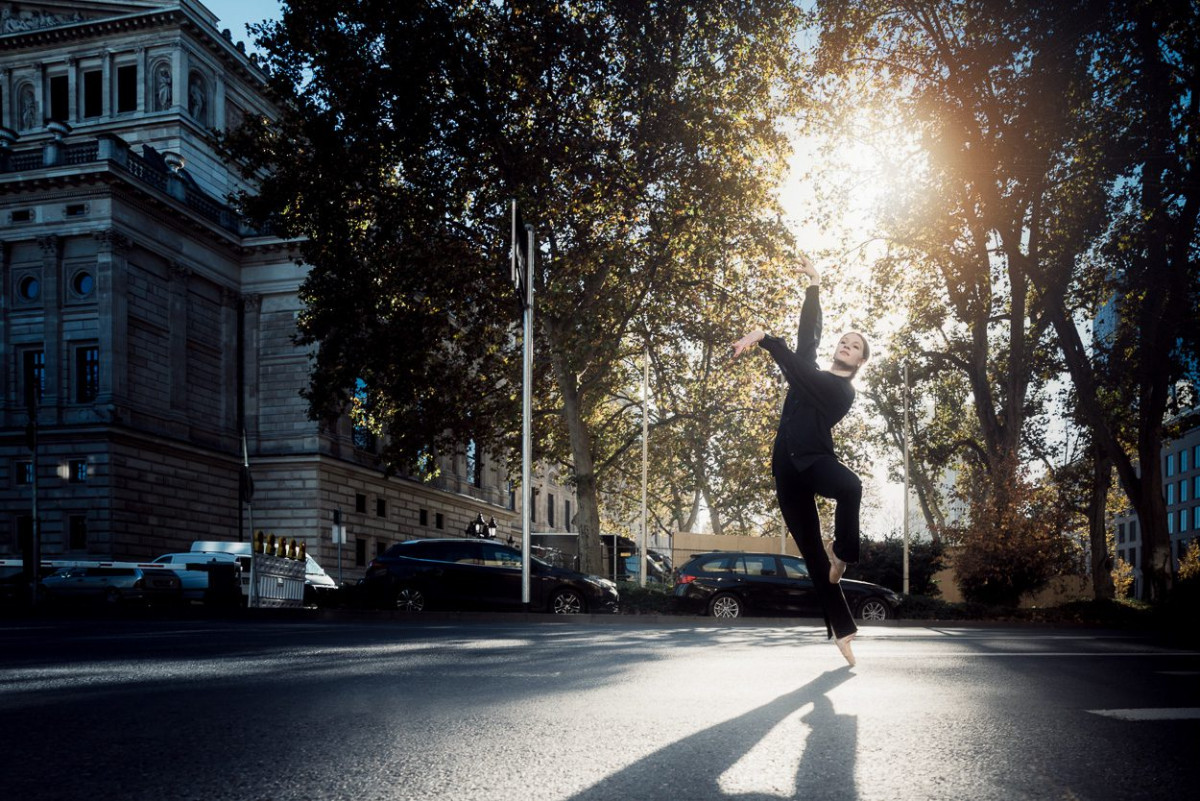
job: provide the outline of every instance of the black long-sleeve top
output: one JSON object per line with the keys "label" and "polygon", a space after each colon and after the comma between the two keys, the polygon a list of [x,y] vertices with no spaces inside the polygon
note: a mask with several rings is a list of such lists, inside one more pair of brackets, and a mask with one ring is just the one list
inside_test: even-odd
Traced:
{"label": "black long-sleeve top", "polygon": [[780,421],[773,454],[773,463],[787,456],[798,471],[803,471],[821,456],[835,456],[831,428],[847,414],[855,398],[855,391],[850,380],[818,368],[817,353],[823,325],[818,286],[810,285],[807,289],[800,317],[796,349],[792,352],[781,338],[766,334],[759,345],[767,350],[779,366],[789,386]]}

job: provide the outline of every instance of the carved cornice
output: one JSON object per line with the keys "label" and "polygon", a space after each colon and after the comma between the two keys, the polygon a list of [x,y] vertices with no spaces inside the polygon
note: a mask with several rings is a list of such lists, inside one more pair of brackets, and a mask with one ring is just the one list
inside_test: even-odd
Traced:
{"label": "carved cornice", "polygon": [[93,231],[93,237],[97,242],[101,253],[110,254],[125,254],[132,248],[133,242],[114,228]]}
{"label": "carved cornice", "polygon": [[58,258],[61,242],[60,238],[56,235],[46,235],[37,238],[37,243],[45,258]]}

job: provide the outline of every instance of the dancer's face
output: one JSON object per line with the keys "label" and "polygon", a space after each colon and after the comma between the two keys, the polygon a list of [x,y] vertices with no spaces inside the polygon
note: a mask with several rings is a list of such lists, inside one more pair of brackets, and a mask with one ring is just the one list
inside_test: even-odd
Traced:
{"label": "dancer's face", "polygon": [[835,349],[834,364],[846,369],[858,369],[866,360],[865,349],[866,345],[862,336],[856,333],[847,333],[841,337]]}

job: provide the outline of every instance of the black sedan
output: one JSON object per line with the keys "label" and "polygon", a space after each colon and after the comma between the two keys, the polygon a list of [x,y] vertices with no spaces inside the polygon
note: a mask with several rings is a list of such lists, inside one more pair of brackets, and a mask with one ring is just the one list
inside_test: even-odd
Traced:
{"label": "black sedan", "polygon": [[[415,612],[430,608],[521,609],[522,583],[521,554],[519,550],[491,540],[461,539],[408,540],[394,545],[370,563],[361,585],[368,599],[374,605]],[[560,614],[617,611],[619,598],[615,583],[606,579],[554,566],[531,556],[530,563],[530,608]]]}
{"label": "black sedan", "polygon": [[[733,618],[752,613],[823,617],[822,609],[804,559],[795,556],[752,552],[717,552],[697,555],[680,568],[674,592],[678,609],[723,618]],[[879,621],[893,618],[902,596],[886,588],[872,583],[843,579],[841,585],[854,617],[868,621]]]}

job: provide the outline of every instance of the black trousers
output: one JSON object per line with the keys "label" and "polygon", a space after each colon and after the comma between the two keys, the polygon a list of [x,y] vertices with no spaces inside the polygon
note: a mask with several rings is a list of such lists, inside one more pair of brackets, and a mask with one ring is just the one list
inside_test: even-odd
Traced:
{"label": "black trousers", "polygon": [[786,454],[776,454],[773,465],[778,501],[787,527],[805,560],[824,611],[828,633],[840,639],[857,631],[852,614],[840,585],[829,582],[830,563],[822,542],[816,495],[836,501],[834,551],[838,558],[848,563],[857,562],[859,557],[859,521],[862,493],[861,481],[855,473],[832,457],[822,457],[803,470],[797,470]]}

